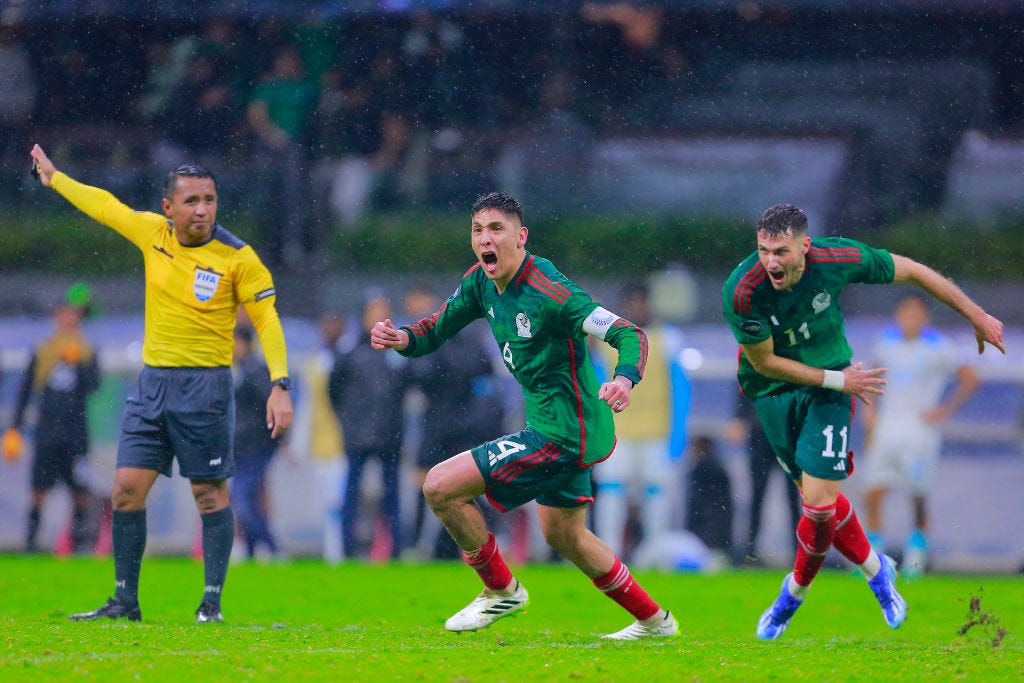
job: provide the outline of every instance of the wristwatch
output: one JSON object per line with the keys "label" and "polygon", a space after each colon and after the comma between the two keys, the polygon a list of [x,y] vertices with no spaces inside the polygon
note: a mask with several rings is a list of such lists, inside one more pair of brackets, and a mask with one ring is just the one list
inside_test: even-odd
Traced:
{"label": "wristwatch", "polygon": [[290,391],[292,387],[292,383],[289,377],[282,377],[272,382],[272,386],[276,386],[281,388],[286,391]]}

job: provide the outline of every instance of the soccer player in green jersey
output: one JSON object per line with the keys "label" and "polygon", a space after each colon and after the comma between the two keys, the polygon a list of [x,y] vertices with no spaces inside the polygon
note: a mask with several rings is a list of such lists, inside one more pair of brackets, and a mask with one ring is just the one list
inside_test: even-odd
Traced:
{"label": "soccer player in green jersey", "polygon": [[974,327],[980,354],[986,341],[1005,353],[1002,323],[973,302],[961,289],[929,267],[908,258],[846,238],[810,238],[806,214],[793,205],[776,205],[764,211],[757,225],[757,250],[734,270],[723,287],[723,313],[740,347],[738,377],[741,389],[752,400],[779,463],[801,490],[804,510],[796,529],[798,543],[794,569],[783,581],[778,598],[760,617],[756,632],[760,639],[776,639],[784,632],[804,598],[831,545],[861,569],[880,604],[887,624],[895,630],[905,621],[907,606],[895,588],[895,567],[892,559],[873,550],[849,501],[840,490],[840,484],[853,470],[852,453],[848,448],[855,397],[869,404],[872,397],[884,393],[884,368],[864,369],[861,363],[851,364],[852,351],[846,339],[839,295],[846,285],[857,282],[873,284],[906,283],[915,285],[958,312]]}
{"label": "soccer player in green jersey", "polygon": [[169,476],[175,458],[181,475],[190,480],[192,493],[202,521],[202,549],[204,565],[204,593],[196,615],[196,622],[222,622],[221,596],[234,536],[234,520],[226,481],[234,472],[233,448],[234,398],[231,368],[238,306],[243,305],[259,335],[273,385],[266,406],[267,427],[275,438],[291,425],[293,414],[284,335],[274,304],[276,297],[271,275],[250,246],[216,223],[217,189],[214,177],[206,168],[184,165],[167,175],[161,214],[131,209],[105,190],[80,183],[59,171],[38,144],[30,152],[38,179],[88,216],[118,232],[141,250],[145,266],[145,333],[142,353],[143,369],[127,396],[117,456],[117,466],[112,494],[115,595],[97,610],[69,616],[72,621],[107,619],[142,620],[137,591],[147,534],[146,499],[159,474]]}
{"label": "soccer player in green jersey", "polygon": [[[483,494],[503,512],[535,499],[542,531],[549,545],[580,568],[599,589],[632,614],[637,621],[605,638],[627,640],[675,635],[679,629],[673,616],[654,601],[610,548],[586,527],[587,504],[593,501],[590,467],[611,455],[615,440],[612,413],[628,408],[632,388],[642,379],[648,345],[642,329],[603,308],[548,261],[526,251],[527,233],[519,202],[506,194],[492,193],[480,197],[472,207],[471,243],[478,262],[465,274],[459,286],[436,313],[412,325],[396,328],[389,319],[376,323],[371,331],[371,345],[378,350],[392,349],[412,358],[432,352],[476,318],[487,319],[506,365],[523,388],[527,427],[449,458],[428,471],[423,489],[426,500],[485,584],[482,593],[465,608],[447,620],[446,628],[454,632],[475,631],[523,608],[528,603],[527,591],[508,569],[474,499]],[[613,379],[599,385],[587,352],[586,334],[597,337],[619,350]]]}

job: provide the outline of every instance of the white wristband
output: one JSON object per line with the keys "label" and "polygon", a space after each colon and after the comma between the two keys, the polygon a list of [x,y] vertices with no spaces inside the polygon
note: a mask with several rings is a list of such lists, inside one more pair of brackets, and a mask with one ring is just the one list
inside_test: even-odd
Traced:
{"label": "white wristband", "polygon": [[824,370],[824,375],[821,386],[824,388],[839,391],[843,390],[845,382],[845,377],[842,371],[828,370]]}

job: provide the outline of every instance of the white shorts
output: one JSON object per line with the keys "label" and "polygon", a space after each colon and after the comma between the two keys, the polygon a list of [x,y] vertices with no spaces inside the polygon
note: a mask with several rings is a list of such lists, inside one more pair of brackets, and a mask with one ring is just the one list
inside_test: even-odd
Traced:
{"label": "white shorts", "polygon": [[650,487],[661,488],[672,488],[675,483],[674,475],[676,463],[669,458],[668,442],[667,438],[645,439],[619,438],[612,456],[594,466],[594,478],[601,484],[619,483],[626,486],[631,495],[643,495],[645,490]]}
{"label": "white shorts", "polygon": [[921,424],[879,425],[870,446],[866,450],[863,458],[856,463],[857,469],[861,470],[864,484],[869,488],[906,488],[915,494],[926,495],[931,488],[941,446],[941,432],[933,426]]}

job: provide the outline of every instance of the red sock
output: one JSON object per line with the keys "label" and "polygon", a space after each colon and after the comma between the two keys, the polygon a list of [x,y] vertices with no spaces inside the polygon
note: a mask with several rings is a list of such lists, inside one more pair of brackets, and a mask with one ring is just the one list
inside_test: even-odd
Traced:
{"label": "red sock", "polygon": [[808,586],[820,569],[835,535],[836,523],[836,504],[826,506],[816,507],[803,504],[803,514],[798,523],[796,533],[798,542],[794,570],[794,576],[796,583],[802,586]]}
{"label": "red sock", "polygon": [[856,565],[863,564],[867,559],[871,550],[871,546],[864,531],[850,502],[841,491],[838,496],[836,507],[836,516],[837,522],[833,544],[844,556]]}
{"label": "red sock", "polygon": [[464,550],[463,557],[467,564],[476,571],[488,589],[499,590],[507,588],[513,579],[512,574],[499,552],[494,534],[489,533],[487,542],[471,557]]}
{"label": "red sock", "polygon": [[660,607],[634,579],[626,566],[617,556],[612,569],[607,573],[593,580],[594,585],[626,610],[638,620],[650,618],[660,611]]}

